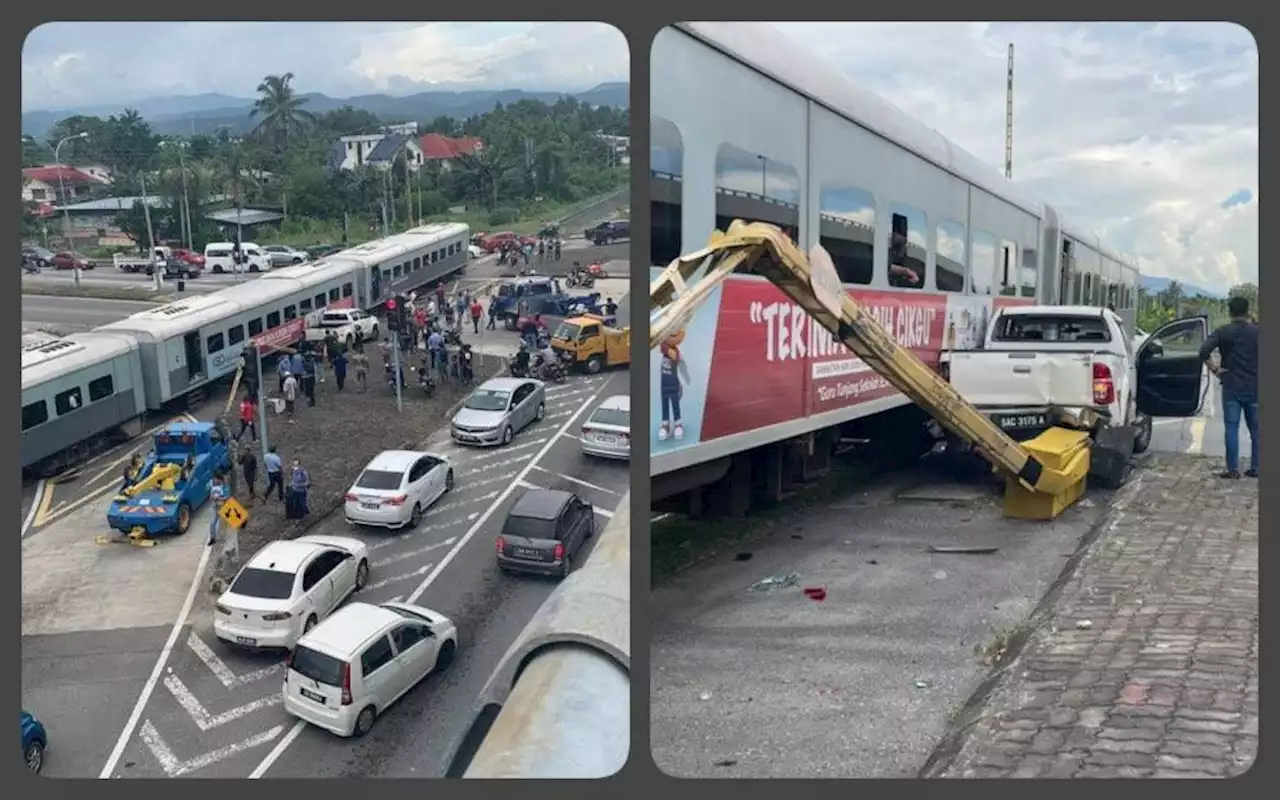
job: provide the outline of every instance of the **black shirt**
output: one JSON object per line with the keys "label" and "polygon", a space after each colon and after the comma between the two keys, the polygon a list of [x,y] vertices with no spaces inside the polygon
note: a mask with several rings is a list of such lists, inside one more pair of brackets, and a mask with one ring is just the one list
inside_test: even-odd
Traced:
{"label": "black shirt", "polygon": [[1199,356],[1206,361],[1215,349],[1220,353],[1222,370],[1221,379],[1223,388],[1235,392],[1256,394],[1258,390],[1258,325],[1245,320],[1234,320],[1212,332],[1200,349]]}

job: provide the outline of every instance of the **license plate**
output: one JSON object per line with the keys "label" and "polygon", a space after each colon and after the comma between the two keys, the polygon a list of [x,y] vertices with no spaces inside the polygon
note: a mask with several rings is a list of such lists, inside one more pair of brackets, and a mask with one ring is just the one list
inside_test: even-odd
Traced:
{"label": "license plate", "polygon": [[362,502],[361,505],[363,508],[368,509],[375,510],[380,508],[380,503],[376,503]]}
{"label": "license plate", "polygon": [[323,705],[327,703],[327,699],[322,695],[308,690],[304,688],[300,688],[299,691],[303,697]]}
{"label": "license plate", "polygon": [[1005,429],[1025,429],[1030,428],[1043,427],[1047,425],[1047,419],[1045,414],[1027,414],[1025,415],[1000,415],[995,417],[995,421],[998,427]]}
{"label": "license plate", "polygon": [[257,645],[257,640],[253,638],[248,637],[236,636],[235,640],[237,644],[246,645]]}
{"label": "license plate", "polygon": [[517,557],[532,559],[539,557],[537,551],[525,548],[515,548],[514,552]]}
{"label": "license plate", "polygon": [[602,444],[612,445],[617,443],[617,439],[612,436],[606,436],[600,435],[596,437],[597,441]]}

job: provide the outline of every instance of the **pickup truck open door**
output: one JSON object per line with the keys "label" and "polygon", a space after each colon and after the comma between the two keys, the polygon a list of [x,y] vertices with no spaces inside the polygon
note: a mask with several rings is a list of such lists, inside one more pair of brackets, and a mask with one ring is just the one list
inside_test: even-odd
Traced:
{"label": "pickup truck open door", "polygon": [[1140,413],[1155,417],[1188,417],[1198,415],[1203,402],[1205,366],[1199,355],[1199,350],[1209,335],[1208,317],[1197,316],[1171,321],[1152,332],[1139,348],[1137,354],[1137,408]]}

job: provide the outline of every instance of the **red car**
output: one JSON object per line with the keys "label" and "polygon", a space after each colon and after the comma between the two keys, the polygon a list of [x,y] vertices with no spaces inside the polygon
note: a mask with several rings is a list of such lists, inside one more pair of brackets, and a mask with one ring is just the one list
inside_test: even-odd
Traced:
{"label": "red car", "polygon": [[206,261],[203,255],[184,248],[172,248],[172,256],[186,265],[198,267],[200,269],[204,269]]}
{"label": "red car", "polygon": [[536,237],[522,236],[510,231],[506,231],[489,235],[484,238],[480,246],[488,253],[492,253],[505,246],[514,245],[534,245],[537,241]]}
{"label": "red car", "polygon": [[82,270],[90,270],[96,268],[96,261],[74,251],[63,251],[54,254],[49,263],[56,269],[61,270],[69,270],[78,268]]}

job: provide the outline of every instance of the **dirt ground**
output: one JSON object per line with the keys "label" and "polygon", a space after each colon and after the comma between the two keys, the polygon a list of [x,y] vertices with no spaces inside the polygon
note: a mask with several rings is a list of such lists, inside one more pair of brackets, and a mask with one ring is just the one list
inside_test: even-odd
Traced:
{"label": "dirt ground", "polygon": [[[447,423],[454,407],[466,396],[468,389],[452,379],[439,383],[433,397],[427,398],[412,382],[403,393],[403,412],[397,412],[395,393],[382,376],[379,358],[375,357],[367,393],[360,393],[350,372],[344,390],[339,393],[331,370],[326,370],[325,381],[316,385],[316,405],[309,408],[300,396],[295,423],[268,410],[268,440],[285,462],[286,481],[291,459],[298,458],[311,475],[310,514],[302,520],[286,520],[283,503],[274,497],[269,502],[261,497],[266,482],[264,466],[258,449],[257,500],[251,499],[237,467],[236,496],[246,506],[251,518],[239,535],[240,563],[223,563],[219,571],[226,578],[269,541],[294,538],[304,534],[308,528],[340,505],[344,494],[361,469],[379,451],[414,448]],[[502,359],[476,354],[474,386],[502,369]],[[239,429],[234,407],[225,419],[233,433]],[[246,435],[240,445],[258,447]],[[273,383],[268,386],[268,397],[277,395]]]}

